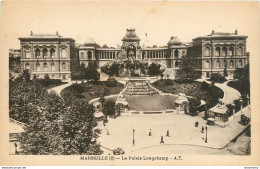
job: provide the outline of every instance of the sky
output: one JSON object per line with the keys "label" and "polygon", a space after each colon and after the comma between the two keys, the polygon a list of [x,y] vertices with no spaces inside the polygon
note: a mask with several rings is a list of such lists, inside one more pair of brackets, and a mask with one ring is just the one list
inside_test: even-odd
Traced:
{"label": "sky", "polygon": [[255,24],[258,12],[254,2],[233,2],[162,2],[137,2],[133,3],[125,2],[66,2],[26,2],[22,3],[16,2],[2,2],[2,18],[5,22],[6,30],[4,37],[8,39],[8,48],[19,48],[19,42],[18,37],[30,36],[30,30],[37,34],[46,33],[55,34],[57,30],[64,37],[70,37],[75,39],[77,43],[83,43],[88,37],[92,37],[100,45],[106,44],[114,47],[122,44],[122,40],[127,28],[135,28],[137,34],[141,39],[141,45],[146,42],[145,33],[147,33],[149,42],[152,46],[155,44],[159,46],[167,44],[171,36],[177,36],[183,42],[191,42],[193,38],[210,34],[212,30],[219,32],[229,32],[233,33],[237,29],[239,34],[249,36],[248,41],[252,41],[252,35],[258,34],[258,32],[252,32],[252,25]]}

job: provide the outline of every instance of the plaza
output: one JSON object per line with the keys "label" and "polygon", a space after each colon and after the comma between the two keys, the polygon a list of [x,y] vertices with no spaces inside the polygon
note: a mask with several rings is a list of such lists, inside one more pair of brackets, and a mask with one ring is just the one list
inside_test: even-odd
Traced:
{"label": "plaza", "polygon": [[[112,150],[119,147],[123,148],[126,154],[138,154],[138,152],[144,153],[152,155],[153,153],[158,154],[170,155],[174,153],[189,154],[190,147],[197,147],[197,149],[202,148],[202,150],[206,148],[215,149],[220,149],[224,147],[247,127],[239,124],[240,117],[238,116],[231,120],[229,125],[224,128],[217,126],[213,126],[207,125],[205,120],[198,116],[193,117],[184,114],[182,115],[175,113],[168,114],[125,115],[115,119],[111,118],[108,119],[109,122],[104,127],[101,121],[97,127],[101,129],[102,133],[97,141],[104,147],[103,149],[104,153],[112,153],[105,148]],[[174,148],[169,150],[166,146],[170,147],[176,145],[184,147],[181,152],[175,152]],[[202,126],[208,128],[207,135],[207,143],[205,142],[206,136],[206,132],[202,133],[201,130]],[[249,117],[250,110],[247,108],[241,110]],[[164,144],[160,144],[161,135],[163,136]],[[168,129],[171,137],[166,137],[167,131]],[[195,122],[199,122],[199,126],[195,128]],[[148,135],[151,128],[151,136]],[[152,151],[156,148],[156,152]],[[109,135],[106,134],[108,130]],[[133,143],[133,138],[134,140],[134,146]],[[145,151],[141,149],[146,149]],[[207,152],[202,152],[202,154]]]}

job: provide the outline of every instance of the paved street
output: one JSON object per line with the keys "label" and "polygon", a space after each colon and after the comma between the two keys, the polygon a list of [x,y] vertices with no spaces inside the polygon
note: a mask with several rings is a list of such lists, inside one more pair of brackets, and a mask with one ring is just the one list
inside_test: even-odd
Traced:
{"label": "paved street", "polygon": [[[118,147],[122,147],[125,151],[127,153],[146,147],[156,146],[160,145],[161,135],[164,139],[164,144],[182,144],[194,145],[213,148],[222,148],[226,145],[235,137],[246,128],[238,123],[240,119],[240,112],[236,115],[229,123],[229,125],[224,128],[217,126],[208,126],[208,143],[205,143],[205,132],[201,134],[201,128],[202,124],[205,128],[205,122],[202,118],[198,116],[194,117],[187,115],[181,115],[174,113],[169,114],[147,115],[124,115],[115,119],[109,118],[108,124],[104,127],[101,121],[98,127],[103,131],[98,140],[101,145],[106,147],[110,149],[114,149]],[[248,108],[244,108],[243,113],[245,114],[250,112]],[[197,120],[199,123],[199,127],[195,129],[194,125]],[[133,129],[135,129],[134,136],[135,142],[135,146],[133,146]],[[166,137],[167,130],[171,131],[170,132],[170,137]],[[152,136],[148,136],[150,128],[152,132]],[[109,135],[107,135],[107,131],[109,131]]]}

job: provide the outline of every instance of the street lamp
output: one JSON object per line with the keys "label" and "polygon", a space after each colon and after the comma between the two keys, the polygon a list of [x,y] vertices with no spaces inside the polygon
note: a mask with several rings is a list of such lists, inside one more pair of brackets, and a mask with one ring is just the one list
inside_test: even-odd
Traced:
{"label": "street lamp", "polygon": [[206,136],[205,141],[207,144],[207,125],[205,128],[206,132]]}
{"label": "street lamp", "polygon": [[242,114],[243,101],[241,97],[239,100],[239,102],[241,107],[241,111],[240,109],[241,112],[241,116]]}
{"label": "street lamp", "polygon": [[133,129],[133,147],[135,144],[134,135],[135,129]]}

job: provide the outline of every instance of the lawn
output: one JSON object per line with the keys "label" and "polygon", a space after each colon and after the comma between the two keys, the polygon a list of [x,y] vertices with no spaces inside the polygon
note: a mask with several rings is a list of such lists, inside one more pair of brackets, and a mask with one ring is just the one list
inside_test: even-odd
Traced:
{"label": "lawn", "polygon": [[211,87],[210,87],[206,90],[202,90],[202,84],[201,82],[183,83],[182,84],[180,83],[173,82],[173,84],[171,85],[167,85],[165,84],[165,80],[159,80],[155,82],[152,85],[160,90],[165,93],[170,93],[174,94],[183,93],[189,96],[197,97],[197,96],[204,100],[209,108],[214,106],[218,103],[218,99],[223,97],[224,94],[222,90],[215,86]]}
{"label": "lawn", "polygon": [[126,96],[127,102],[128,100],[128,105],[130,110],[143,111],[159,111],[167,109],[173,109],[174,107],[174,103],[177,97],[173,96],[167,96],[153,95],[151,96]]}
{"label": "lawn", "polygon": [[[79,98],[87,100],[89,100],[103,96],[106,96],[115,94],[119,94],[119,93],[124,87],[124,85],[118,82],[117,81],[117,85],[114,87],[108,87],[105,81],[104,83],[103,81],[98,84],[91,84],[87,83],[81,84],[83,83],[77,84],[79,85],[83,88],[81,93],[79,94],[75,92],[72,93]],[[72,88],[76,86],[70,86],[61,91],[61,96],[64,96],[64,93],[70,91],[74,91]]]}

